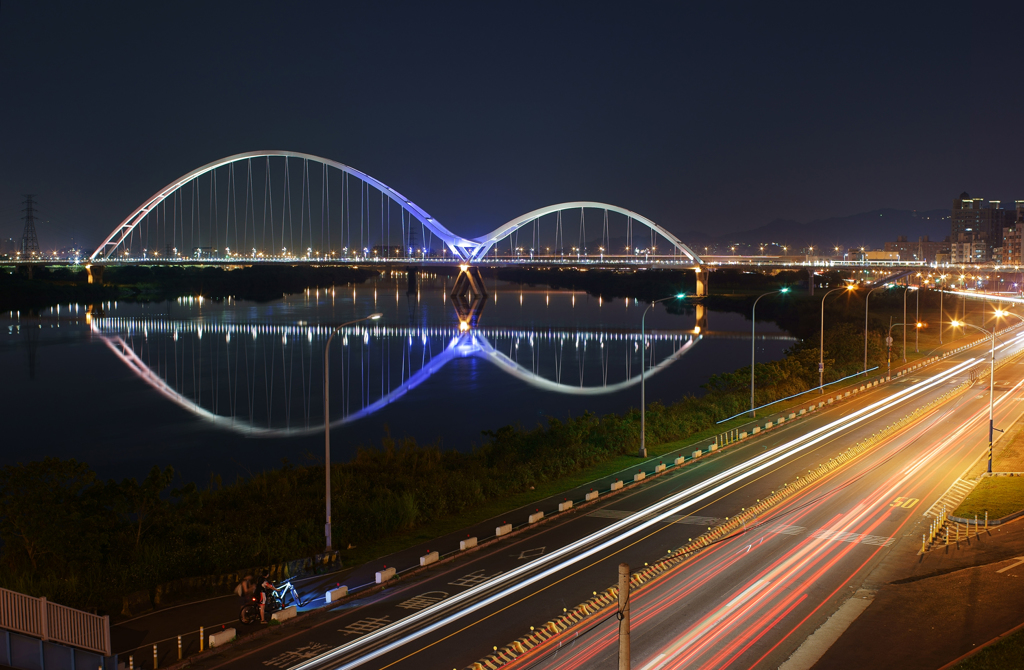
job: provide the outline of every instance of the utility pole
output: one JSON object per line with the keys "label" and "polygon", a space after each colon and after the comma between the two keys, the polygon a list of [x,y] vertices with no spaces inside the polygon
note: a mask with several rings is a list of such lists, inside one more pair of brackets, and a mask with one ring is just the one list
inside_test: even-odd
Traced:
{"label": "utility pole", "polygon": [[618,670],[630,670],[630,621],[629,602],[630,580],[630,569],[627,563],[621,563],[618,568],[619,649],[618,664]]}
{"label": "utility pole", "polygon": [[40,251],[35,227],[34,204],[33,198],[35,194],[27,194],[24,202],[25,208],[24,211],[26,216],[22,217],[25,222],[21,247],[21,253],[23,258],[28,258],[32,256],[38,256]]}

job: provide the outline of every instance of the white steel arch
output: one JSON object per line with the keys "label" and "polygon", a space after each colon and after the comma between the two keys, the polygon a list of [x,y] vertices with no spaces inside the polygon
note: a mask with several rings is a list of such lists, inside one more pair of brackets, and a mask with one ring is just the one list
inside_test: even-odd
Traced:
{"label": "white steel arch", "polygon": [[475,260],[482,259],[495,243],[505,238],[518,229],[543,216],[561,211],[580,209],[601,209],[618,213],[626,216],[645,225],[668,240],[677,249],[698,265],[704,263],[699,256],[673,234],[646,217],[633,211],[617,206],[604,203],[589,201],[575,201],[546,206],[524,214],[510,221],[488,234],[474,239],[477,247],[471,257]]}
{"label": "white steel arch", "polygon": [[91,255],[89,259],[108,258],[148,214],[173,193],[197,177],[232,163],[254,158],[271,157],[297,158],[321,163],[349,174],[375,187],[397,203],[446,244],[454,254],[465,259],[471,258],[478,247],[478,243],[455,235],[420,207],[389,186],[367,174],[339,162],[305,153],[275,150],[261,150],[233,155],[204,165],[172,182],[148,199],[111,232],[99,247]]}

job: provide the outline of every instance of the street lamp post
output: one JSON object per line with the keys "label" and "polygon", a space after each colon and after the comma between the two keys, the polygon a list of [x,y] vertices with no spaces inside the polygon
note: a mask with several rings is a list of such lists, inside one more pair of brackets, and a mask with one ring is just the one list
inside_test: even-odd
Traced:
{"label": "street lamp post", "polygon": [[[960,327],[967,326],[989,335],[991,339],[990,360],[990,378],[989,382],[990,388],[989,421],[989,450],[987,472],[992,473],[994,430],[994,373],[995,327],[990,331],[975,325],[960,321],[953,320],[950,324],[955,327],[960,326]],[[994,313],[997,319],[1003,316],[1019,316],[1005,311],[997,309]]]}
{"label": "street lamp post", "polygon": [[877,287],[869,290],[865,297],[865,319],[864,342],[864,373],[866,374],[868,368],[867,363],[868,326],[868,312],[869,300],[871,293],[886,287]]}
{"label": "street lamp post", "polygon": [[685,299],[685,293],[680,293],[675,295],[655,300],[649,304],[642,314],[641,325],[641,442],[638,456],[646,459],[647,455],[645,440],[645,378],[646,356],[645,321],[646,313],[657,303],[672,299]]}
{"label": "street lamp post", "polygon": [[821,321],[820,344],[819,351],[820,355],[819,368],[819,386],[820,394],[823,394],[823,372],[824,368],[823,355],[823,343],[824,321],[824,307],[825,299],[832,292],[843,290],[848,290],[852,291],[856,288],[854,284],[850,284],[844,287],[840,287],[827,291],[822,298],[821,307]]}
{"label": "street lamp post", "polygon": [[325,492],[326,522],[325,527],[326,551],[332,551],[331,514],[331,475],[330,452],[329,369],[329,348],[335,334],[344,327],[367,320],[376,320],[382,317],[383,313],[374,313],[367,316],[338,325],[332,331],[325,346],[324,355],[324,387],[325,441],[325,479],[326,483]]}
{"label": "street lamp post", "polygon": [[759,296],[755,300],[752,309],[751,368],[751,414],[752,418],[756,418],[755,403],[755,360],[756,338],[756,307],[757,303],[761,298],[778,293],[786,294],[789,290],[788,286],[778,290],[765,293]]}

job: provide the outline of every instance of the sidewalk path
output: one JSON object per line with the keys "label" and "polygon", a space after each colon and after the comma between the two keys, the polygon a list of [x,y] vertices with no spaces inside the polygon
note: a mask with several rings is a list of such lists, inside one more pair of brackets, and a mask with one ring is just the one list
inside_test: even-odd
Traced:
{"label": "sidewalk path", "polygon": [[901,578],[897,568],[890,566],[894,580],[879,587],[873,602],[850,626],[813,667],[817,670],[860,670],[867,667],[881,669],[936,669],[1020,624],[1024,619],[1024,552],[1024,523],[1023,519],[990,529],[955,546],[939,547],[903,566]]}

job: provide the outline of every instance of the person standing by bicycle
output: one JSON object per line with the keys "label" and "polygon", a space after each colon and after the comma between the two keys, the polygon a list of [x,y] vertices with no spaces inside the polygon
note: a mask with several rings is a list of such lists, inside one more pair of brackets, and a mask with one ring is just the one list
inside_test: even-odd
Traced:
{"label": "person standing by bicycle", "polygon": [[261,623],[267,623],[266,616],[266,606],[269,599],[269,595],[274,591],[275,586],[269,579],[269,571],[264,570],[259,578],[257,587],[260,616]]}

